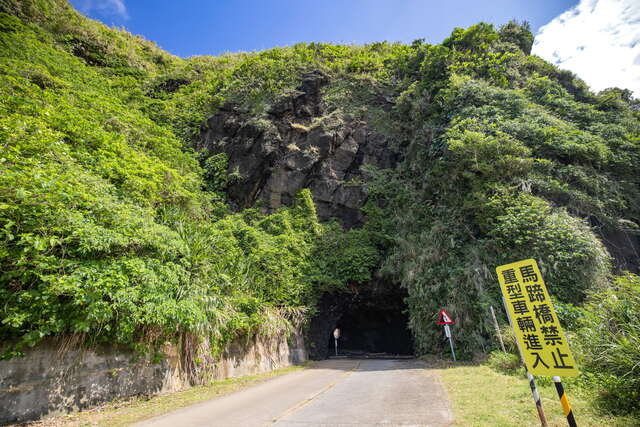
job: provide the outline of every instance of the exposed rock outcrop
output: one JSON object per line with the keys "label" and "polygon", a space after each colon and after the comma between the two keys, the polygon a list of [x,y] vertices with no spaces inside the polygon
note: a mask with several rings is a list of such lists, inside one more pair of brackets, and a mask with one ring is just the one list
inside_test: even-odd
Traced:
{"label": "exposed rock outcrop", "polygon": [[366,122],[343,118],[336,112],[328,113],[322,99],[322,89],[328,82],[327,76],[318,71],[305,75],[298,89],[281,98],[270,107],[264,118],[258,119],[234,104],[225,104],[218,113],[210,117],[203,126],[200,140],[196,148],[211,155],[223,152],[228,155],[230,172],[241,176],[226,189],[231,202],[238,209],[251,206],[258,202],[268,212],[289,204],[301,189],[309,188],[312,192],[320,220],[338,217],[347,228],[361,225],[363,217],[360,209],[368,197],[362,185],[364,178],[361,167],[368,164],[381,168],[395,167],[399,156],[391,149],[384,136],[373,131]]}

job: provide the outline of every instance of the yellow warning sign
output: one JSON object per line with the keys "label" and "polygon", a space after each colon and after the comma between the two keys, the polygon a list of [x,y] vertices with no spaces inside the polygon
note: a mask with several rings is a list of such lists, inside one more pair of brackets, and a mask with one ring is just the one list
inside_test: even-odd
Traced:
{"label": "yellow warning sign", "polygon": [[556,314],[536,261],[533,258],[501,266],[496,269],[504,299],[504,303],[510,319],[523,358],[528,369],[531,374],[553,376],[574,376],[579,374],[567,341]]}

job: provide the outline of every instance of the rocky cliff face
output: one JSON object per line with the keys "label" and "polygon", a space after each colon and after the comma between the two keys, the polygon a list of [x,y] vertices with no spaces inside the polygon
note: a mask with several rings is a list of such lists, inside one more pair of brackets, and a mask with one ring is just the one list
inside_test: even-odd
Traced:
{"label": "rocky cliff face", "polygon": [[336,217],[347,227],[359,226],[363,219],[360,209],[368,197],[362,185],[364,178],[361,166],[369,164],[381,168],[394,167],[398,159],[397,153],[390,149],[385,137],[373,131],[365,122],[342,118],[337,114],[328,112],[322,97],[322,90],[329,82],[328,77],[319,71],[305,74],[299,87],[274,103],[260,119],[232,104],[225,104],[218,113],[210,117],[203,126],[197,149],[212,155],[225,152],[229,159],[229,173],[240,176],[227,190],[231,203],[238,209],[253,206],[257,201],[268,213],[291,202],[300,189],[309,188],[312,192],[320,220]]}

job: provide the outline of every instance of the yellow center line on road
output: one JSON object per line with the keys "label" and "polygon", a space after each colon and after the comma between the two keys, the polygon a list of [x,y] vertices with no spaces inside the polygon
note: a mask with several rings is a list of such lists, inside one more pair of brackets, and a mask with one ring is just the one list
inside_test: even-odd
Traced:
{"label": "yellow center line on road", "polygon": [[343,374],[337,379],[331,383],[326,386],[318,392],[309,398],[301,401],[286,410],[279,416],[270,421],[274,424],[281,420],[292,413],[301,408],[307,405],[332,388],[338,383],[344,379],[354,371],[358,369],[362,361],[358,361],[357,365],[348,371]]}

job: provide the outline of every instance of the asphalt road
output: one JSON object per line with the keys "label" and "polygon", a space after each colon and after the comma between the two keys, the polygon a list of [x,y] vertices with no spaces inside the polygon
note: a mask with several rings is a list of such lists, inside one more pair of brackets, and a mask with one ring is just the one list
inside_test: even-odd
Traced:
{"label": "asphalt road", "polygon": [[444,389],[436,376],[425,369],[420,361],[412,360],[326,360],[318,363],[311,368],[278,377],[241,391],[215,399],[207,401],[154,418],[136,425],[157,427],[194,426],[256,426],[273,425],[282,426],[381,425],[444,426],[453,425],[453,419]]}

